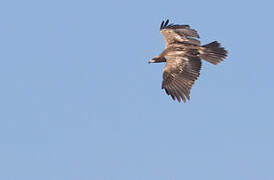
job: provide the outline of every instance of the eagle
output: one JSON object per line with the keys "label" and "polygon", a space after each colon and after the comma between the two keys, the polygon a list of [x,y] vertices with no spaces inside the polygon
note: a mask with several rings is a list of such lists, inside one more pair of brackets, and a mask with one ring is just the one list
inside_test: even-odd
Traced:
{"label": "eagle", "polygon": [[164,38],[165,42],[165,48],[163,52],[159,55],[149,60],[149,63],[157,63],[166,62],[163,72],[162,89],[164,89],[167,94],[171,96],[173,100],[183,101],[190,100],[190,92],[193,85],[195,81],[199,77],[201,68],[201,59],[202,59],[212,64],[216,65],[224,60],[227,56],[227,51],[221,46],[219,42],[215,41],[205,45],[201,45],[198,39],[199,35],[195,29],[191,29],[189,25],[170,24],[168,19],[162,22],[160,26],[160,31]]}

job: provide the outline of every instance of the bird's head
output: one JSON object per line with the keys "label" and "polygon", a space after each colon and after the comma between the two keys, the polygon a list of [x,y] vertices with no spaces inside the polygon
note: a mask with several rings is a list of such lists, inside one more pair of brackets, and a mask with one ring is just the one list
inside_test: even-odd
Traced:
{"label": "bird's head", "polygon": [[166,59],[165,58],[160,56],[157,56],[155,57],[151,59],[150,59],[148,63],[150,64],[151,63],[157,63],[166,62]]}

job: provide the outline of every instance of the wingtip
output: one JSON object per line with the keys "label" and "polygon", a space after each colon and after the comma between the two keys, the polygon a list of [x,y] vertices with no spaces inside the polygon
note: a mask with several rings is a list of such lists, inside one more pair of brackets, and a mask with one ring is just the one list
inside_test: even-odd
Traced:
{"label": "wingtip", "polygon": [[160,30],[161,30],[167,26],[169,22],[169,19],[165,20],[163,20],[160,26]]}
{"label": "wingtip", "polygon": [[160,26],[160,31],[162,29],[165,22],[164,20],[163,20]]}
{"label": "wingtip", "polygon": [[166,27],[168,25],[169,21],[169,19],[167,19],[164,26]]}

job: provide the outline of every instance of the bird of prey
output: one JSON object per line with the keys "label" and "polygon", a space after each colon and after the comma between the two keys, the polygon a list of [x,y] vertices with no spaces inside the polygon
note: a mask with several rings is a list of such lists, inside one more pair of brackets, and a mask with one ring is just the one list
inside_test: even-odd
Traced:
{"label": "bird of prey", "polygon": [[169,19],[161,23],[160,27],[160,31],[164,37],[165,43],[165,50],[159,55],[151,59],[148,63],[157,63],[166,62],[163,72],[162,89],[175,100],[177,99],[180,103],[181,99],[185,102],[190,99],[190,91],[195,81],[200,75],[201,63],[201,59],[202,59],[212,64],[216,65],[225,59],[227,55],[227,51],[216,41],[210,43],[205,45],[201,45],[199,40],[197,40],[199,36],[196,30],[192,29],[187,25],[169,24]]}

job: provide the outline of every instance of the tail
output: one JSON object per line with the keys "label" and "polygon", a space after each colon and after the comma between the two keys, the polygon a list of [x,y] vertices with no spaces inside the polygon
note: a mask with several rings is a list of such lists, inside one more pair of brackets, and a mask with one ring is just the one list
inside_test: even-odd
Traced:
{"label": "tail", "polygon": [[219,45],[221,44],[216,41],[210,43],[209,44],[203,45],[199,51],[200,55],[201,58],[215,65],[216,65],[222,61],[227,57],[227,51],[222,47]]}

